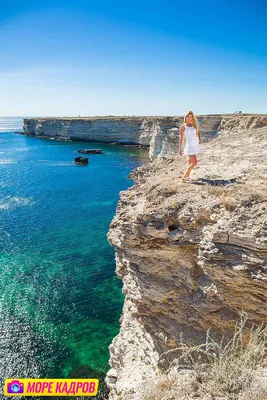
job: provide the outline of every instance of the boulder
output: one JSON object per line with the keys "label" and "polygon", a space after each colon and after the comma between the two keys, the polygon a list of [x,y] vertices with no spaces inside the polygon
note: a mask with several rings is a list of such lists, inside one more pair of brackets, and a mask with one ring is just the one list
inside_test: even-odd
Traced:
{"label": "boulder", "polygon": [[83,157],[79,156],[80,157],[75,157],[75,158],[74,162],[78,164],[88,164],[89,162],[88,158],[87,157]]}

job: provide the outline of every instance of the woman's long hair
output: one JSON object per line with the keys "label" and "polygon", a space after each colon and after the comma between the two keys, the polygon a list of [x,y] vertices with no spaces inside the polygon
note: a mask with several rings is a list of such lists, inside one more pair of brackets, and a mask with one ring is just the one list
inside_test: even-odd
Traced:
{"label": "woman's long hair", "polygon": [[193,125],[195,128],[197,133],[199,130],[199,125],[197,120],[193,112],[192,111],[188,111],[186,115],[184,117],[184,123],[186,123],[186,117],[190,114],[192,115],[193,121]]}

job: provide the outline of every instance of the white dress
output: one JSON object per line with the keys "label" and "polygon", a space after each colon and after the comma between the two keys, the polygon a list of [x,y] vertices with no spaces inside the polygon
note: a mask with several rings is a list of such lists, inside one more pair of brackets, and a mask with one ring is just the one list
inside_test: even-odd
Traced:
{"label": "white dress", "polygon": [[185,128],[184,135],[186,138],[186,144],[184,148],[184,154],[191,155],[192,155],[203,152],[203,150],[200,145],[199,143],[199,139],[196,133],[196,128],[193,126],[190,127],[185,124],[184,123]]}

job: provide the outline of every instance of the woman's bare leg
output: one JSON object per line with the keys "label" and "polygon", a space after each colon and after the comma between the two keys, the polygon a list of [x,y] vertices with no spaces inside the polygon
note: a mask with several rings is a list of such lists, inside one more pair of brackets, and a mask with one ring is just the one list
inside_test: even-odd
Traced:
{"label": "woman's bare leg", "polygon": [[197,160],[196,155],[189,155],[188,166],[188,168],[183,178],[185,178],[189,177],[190,174],[192,170],[197,164]]}

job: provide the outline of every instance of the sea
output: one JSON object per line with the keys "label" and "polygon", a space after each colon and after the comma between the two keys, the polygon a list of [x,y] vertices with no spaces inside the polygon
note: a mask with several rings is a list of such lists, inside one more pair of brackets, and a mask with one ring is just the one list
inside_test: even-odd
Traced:
{"label": "sea", "polygon": [[[126,177],[132,170],[141,165],[147,160],[147,152],[126,146],[83,142],[63,142],[25,136],[13,132],[23,131],[23,117],[10,118],[0,118],[0,309],[0,394],[5,378],[98,378],[101,385],[97,399],[104,399],[107,392],[103,380],[110,367],[108,347],[119,331],[123,302],[122,283],[115,273],[115,251],[106,238],[109,227],[115,213],[120,191],[125,190],[135,183]],[[77,150],[85,148],[102,148],[103,154],[88,155],[89,165],[76,165],[73,159],[78,155]]]}

